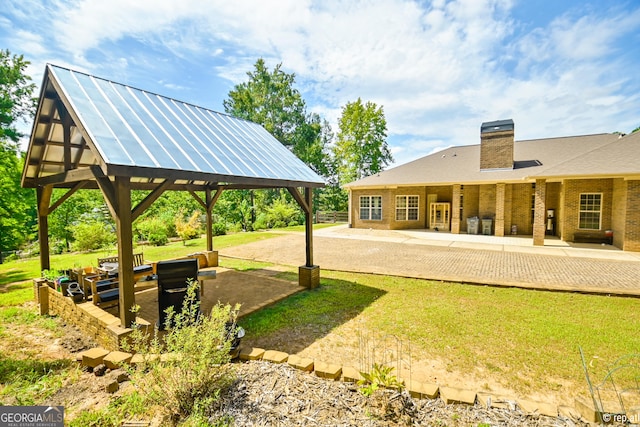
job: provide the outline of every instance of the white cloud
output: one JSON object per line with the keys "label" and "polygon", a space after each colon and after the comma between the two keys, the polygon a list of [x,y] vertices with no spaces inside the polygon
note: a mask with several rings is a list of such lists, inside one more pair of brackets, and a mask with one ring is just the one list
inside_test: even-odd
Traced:
{"label": "white cloud", "polygon": [[[26,19],[28,6],[53,21],[46,37],[54,37],[54,47],[46,47],[45,38],[33,28],[22,31],[23,46],[43,61],[49,49],[63,49],[69,54],[56,56],[74,68],[107,70],[103,75],[128,78],[134,72],[153,74],[167,65],[169,58],[158,58],[158,52],[188,62],[206,63],[206,72],[233,84],[243,81],[258,57],[264,57],[270,67],[282,61],[285,72],[293,72],[310,109],[326,118],[335,127],[342,106],[359,97],[384,107],[390,136],[399,140],[393,148],[399,157],[428,151],[440,146],[478,143],[480,122],[511,117],[516,121],[516,138],[544,137],[596,131],[624,130],[639,109],[640,82],[633,71],[638,61],[622,48],[624,39],[637,36],[640,28],[640,9],[574,9],[551,20],[547,26],[528,30],[513,19],[512,10],[520,5],[508,0],[436,0],[429,2],[402,0],[313,1],[309,0],[247,1],[155,0],[93,0],[55,1],[47,6],[32,0],[24,0],[26,5],[10,0],[12,7]],[[155,78],[169,89],[185,90],[187,83],[159,75]],[[112,49],[125,39],[139,48],[134,54]]]}

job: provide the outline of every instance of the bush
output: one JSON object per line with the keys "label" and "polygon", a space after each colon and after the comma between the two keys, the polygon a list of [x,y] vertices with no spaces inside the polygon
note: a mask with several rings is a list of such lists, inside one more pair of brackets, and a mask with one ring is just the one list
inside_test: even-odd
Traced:
{"label": "bush", "polygon": [[135,224],[135,231],[139,240],[145,240],[154,245],[159,246],[167,244],[169,235],[165,221],[157,217],[148,217],[142,220],[141,220]]}
{"label": "bush", "polygon": [[177,215],[175,222],[176,231],[179,237],[184,241],[194,239],[198,237],[202,233],[202,228],[200,223],[200,219],[201,213],[198,211],[194,211],[194,212],[186,223],[184,221],[181,215]]}
{"label": "bush", "polygon": [[96,221],[90,222],[83,222],[76,224],[72,231],[74,239],[73,247],[79,251],[85,251],[94,250],[109,246],[114,244],[116,240],[115,234],[110,230],[107,227],[104,223]]}
{"label": "bush", "polygon": [[[161,339],[156,328],[153,340],[134,327],[130,343],[124,347],[143,355],[144,362],[131,369],[131,379],[149,401],[166,408],[174,419],[208,417],[211,406],[225,389],[236,379],[230,360],[230,352],[231,343],[226,324],[230,321],[235,322],[239,308],[220,305],[214,307],[208,316],[199,313],[199,302],[196,297],[197,282],[193,281],[188,285],[187,296],[181,311],[176,314],[171,308],[167,310],[167,325],[172,326]],[[165,358],[145,357],[166,352]]]}
{"label": "bush", "polygon": [[168,239],[167,235],[162,233],[163,232],[159,232],[155,233],[155,232],[149,235],[148,236],[148,242],[153,245],[156,246],[162,246],[167,244],[168,243]]}
{"label": "bush", "polygon": [[217,222],[212,225],[212,232],[214,236],[216,236],[225,235],[227,231],[227,227],[225,223],[221,222]]}
{"label": "bush", "polygon": [[264,228],[283,228],[292,225],[299,225],[300,214],[299,207],[287,202],[283,197],[274,201],[272,205],[268,208],[264,216],[260,216],[258,220],[256,221],[261,228],[264,224]]}

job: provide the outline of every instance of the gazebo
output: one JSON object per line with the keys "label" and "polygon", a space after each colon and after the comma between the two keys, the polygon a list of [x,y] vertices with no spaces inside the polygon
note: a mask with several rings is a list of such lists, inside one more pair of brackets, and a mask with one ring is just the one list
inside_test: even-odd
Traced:
{"label": "gazebo", "polygon": [[[319,281],[319,267],[313,264],[312,237],[312,188],[324,186],[323,180],[260,125],[125,85],[76,71],[48,64],[45,71],[22,177],[22,186],[36,189],[38,214],[41,269],[50,269],[48,229],[48,215],[79,189],[100,189],[116,224],[120,282],[119,313],[122,327],[130,327],[136,316],[129,310],[135,303],[133,266],[133,243],[132,222],[167,190],[188,191],[205,210],[207,221],[207,250],[213,251],[212,224],[212,210],[222,191],[232,189],[287,188],[304,212],[306,225],[306,264],[299,269],[299,283],[307,287],[315,287]],[[148,194],[137,206],[132,206],[131,190],[149,190]],[[54,188],[67,188],[67,192],[52,204],[51,197]]]}

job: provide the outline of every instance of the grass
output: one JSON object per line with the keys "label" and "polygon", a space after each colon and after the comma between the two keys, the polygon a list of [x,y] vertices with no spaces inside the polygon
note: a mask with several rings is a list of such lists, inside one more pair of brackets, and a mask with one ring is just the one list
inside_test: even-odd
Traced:
{"label": "grass", "polygon": [[[471,285],[375,275],[322,270],[321,287],[298,294],[242,319],[248,338],[278,336],[286,337],[288,333],[307,334],[307,346],[356,318],[369,330],[397,336],[411,342],[413,355],[425,360],[435,359],[444,361],[448,369],[473,376],[480,369],[485,375],[522,394],[551,391],[561,394],[573,393],[571,386],[587,391],[578,349],[582,346],[588,362],[612,362],[622,355],[637,353],[640,345],[640,299]],[[38,276],[37,260],[8,262],[0,267],[0,325],[10,322],[41,322],[19,304],[32,298],[31,282],[12,284],[7,280],[22,281]],[[146,259],[164,259],[204,250],[205,239],[199,239],[184,245],[180,241],[163,247],[143,247]],[[55,387],[56,381],[44,377],[57,375],[69,368],[52,366],[48,375],[38,366],[16,366],[11,364],[20,357],[9,354],[0,359],[0,370],[6,367],[43,376],[44,387]],[[257,232],[215,237],[214,244],[216,249],[277,236],[277,232]],[[79,255],[52,256],[52,267],[62,268],[70,262],[91,263],[103,252]],[[221,258],[221,266],[242,270],[261,269],[270,264],[225,258]],[[281,278],[293,279],[296,272],[281,272]],[[7,338],[0,326],[0,339]]]}
{"label": "grass", "polygon": [[[134,248],[134,252],[143,251],[146,260],[158,260],[169,259],[197,252],[206,250],[206,238],[199,238],[184,242],[171,242],[164,246],[138,246]],[[6,289],[2,286],[19,282],[29,281],[33,278],[41,276],[39,257],[7,262],[0,264],[0,295]],[[51,255],[50,260],[51,269],[60,270],[88,266],[96,266],[97,258],[117,254],[117,250],[113,248],[85,253],[68,253],[57,255]],[[214,249],[220,249],[266,239],[279,236],[277,232],[255,232],[251,233],[237,233],[214,237]]]}
{"label": "grass", "polygon": [[413,353],[423,359],[435,358],[446,361],[448,369],[471,375],[480,368],[517,392],[528,393],[535,391],[561,391],[566,381],[586,385],[578,348],[582,347],[586,355],[611,362],[623,355],[637,352],[640,347],[640,303],[639,299],[480,286],[364,274],[345,273],[323,270],[321,287],[313,291],[302,293],[243,319],[243,325],[250,336],[263,336],[307,328],[316,329],[316,339],[358,315],[368,330],[397,336],[411,343]]}

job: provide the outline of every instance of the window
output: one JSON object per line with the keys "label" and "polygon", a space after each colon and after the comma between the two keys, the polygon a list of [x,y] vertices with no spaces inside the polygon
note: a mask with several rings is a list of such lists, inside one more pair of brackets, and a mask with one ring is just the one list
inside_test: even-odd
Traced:
{"label": "window", "polygon": [[418,220],[419,218],[418,212],[419,200],[419,196],[396,196],[396,221],[413,220]]}
{"label": "window", "polygon": [[588,229],[599,230],[601,227],[600,220],[601,222],[601,210],[602,194],[598,193],[584,193],[580,195],[579,220],[579,229]]}
{"label": "window", "polygon": [[382,196],[360,196],[360,220],[382,220]]}

